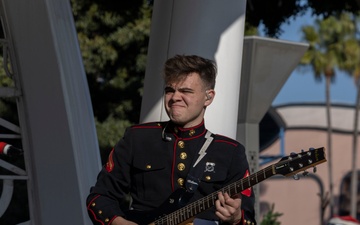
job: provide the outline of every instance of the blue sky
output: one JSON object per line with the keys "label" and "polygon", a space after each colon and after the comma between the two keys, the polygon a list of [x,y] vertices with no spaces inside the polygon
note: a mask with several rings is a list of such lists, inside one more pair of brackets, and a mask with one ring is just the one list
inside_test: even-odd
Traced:
{"label": "blue sky", "polygon": [[[320,81],[316,81],[311,70],[306,70],[297,68],[292,73],[272,103],[275,106],[290,103],[316,103],[325,102],[325,80]],[[331,99],[332,103],[337,103],[354,104],[356,97],[356,89],[352,79],[349,75],[342,73],[338,73],[331,87]],[[305,16],[299,17],[287,24],[282,26],[284,32],[278,39],[284,40],[302,42],[301,37],[302,37],[301,26],[306,25],[313,25],[314,18],[311,17],[309,12]]]}

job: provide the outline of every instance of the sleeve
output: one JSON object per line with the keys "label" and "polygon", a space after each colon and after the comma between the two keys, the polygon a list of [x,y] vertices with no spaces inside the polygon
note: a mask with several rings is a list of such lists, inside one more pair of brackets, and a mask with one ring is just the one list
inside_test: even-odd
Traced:
{"label": "sleeve", "polygon": [[130,172],[131,150],[130,130],[127,129],[122,139],[118,142],[110,153],[107,162],[98,175],[96,184],[91,189],[86,201],[88,214],[94,225],[108,225],[118,216],[125,216],[125,210],[129,208],[129,196],[128,196],[130,184]]}
{"label": "sleeve", "polygon": [[[243,147],[240,143],[236,148],[231,165],[230,172],[232,179],[227,183],[231,183],[246,177],[250,175],[249,170],[249,166],[246,155],[244,145]],[[241,225],[256,225],[254,205],[255,205],[255,197],[252,186],[250,188],[243,190],[241,193],[242,205],[241,203],[242,218],[238,224]]]}

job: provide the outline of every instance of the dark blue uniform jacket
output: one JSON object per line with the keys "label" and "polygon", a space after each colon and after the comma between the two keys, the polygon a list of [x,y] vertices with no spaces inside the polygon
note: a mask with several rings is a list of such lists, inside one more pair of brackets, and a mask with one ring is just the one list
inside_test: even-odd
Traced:
{"label": "dark blue uniform jacket", "polygon": [[[186,129],[178,127],[170,122],[157,122],[137,125],[128,128],[122,138],[110,153],[108,161],[99,174],[95,186],[91,188],[87,201],[87,206],[90,217],[94,224],[110,224],[117,215],[127,218],[129,209],[140,211],[158,210],[163,203],[168,201],[168,197],[176,190],[187,186],[187,176],[192,166],[199,156],[199,152],[206,140],[205,136],[207,132],[203,122],[195,127]],[[216,192],[223,187],[248,176],[248,164],[243,145],[232,139],[220,135],[210,134],[213,139],[197,167],[197,173],[201,175],[198,179],[198,186],[188,202],[190,202]],[[241,191],[243,218],[240,224],[255,224],[254,201],[254,196],[252,191],[248,189]],[[213,206],[210,210],[196,214],[197,217],[209,220],[218,220]]]}

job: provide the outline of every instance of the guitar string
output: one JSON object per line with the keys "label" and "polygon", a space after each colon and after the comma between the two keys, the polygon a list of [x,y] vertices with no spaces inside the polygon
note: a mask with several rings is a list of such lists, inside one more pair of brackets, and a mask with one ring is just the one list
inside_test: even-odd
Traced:
{"label": "guitar string", "polygon": [[[250,185],[249,187],[243,188],[245,182],[245,184],[249,182],[256,177],[258,177],[258,174],[265,172],[265,173],[273,170],[273,165],[271,165],[259,171],[235,182],[222,188],[218,191],[214,192],[183,207],[157,220],[157,221],[162,222],[159,224],[163,224],[163,222],[168,221],[173,221],[180,218],[181,217],[182,222],[183,221],[192,217],[197,214],[196,207],[198,207],[200,212],[204,211],[204,209],[208,209],[214,205],[216,200],[217,200],[217,193],[220,191],[224,192],[228,187],[228,192],[232,192],[233,188],[235,193],[236,191],[237,193],[237,188],[239,188],[240,182],[243,190],[244,190],[252,186]],[[195,211],[191,210],[191,208],[195,209]],[[272,176],[273,175],[272,173],[269,177]],[[265,179],[268,178],[268,177],[263,178]],[[186,217],[182,218],[184,215]],[[207,205],[203,205],[206,204],[207,202]]]}
{"label": "guitar string", "polygon": [[[277,173],[273,173],[275,165],[281,165],[285,164],[293,159],[289,157],[286,161],[284,158],[276,164],[273,164],[257,172],[235,182],[222,188],[218,191],[214,192],[183,207],[155,221],[155,224],[159,224],[157,222],[161,222],[160,224],[163,224],[163,222],[168,221],[167,224],[171,224],[171,221],[181,218],[176,224],[183,222],[197,214],[197,211],[193,212],[192,208],[196,210],[196,206],[198,206],[200,212],[201,212],[215,205],[215,201],[217,200],[217,193],[220,191],[225,192],[226,188],[230,194],[234,189],[234,194],[240,193],[242,191],[260,182],[258,180],[260,174],[263,173],[263,178],[261,177],[260,181],[262,181],[276,174]],[[310,163],[309,166],[304,167],[303,170],[311,166],[314,166],[326,159],[322,160],[317,160],[316,159],[317,163]],[[305,153],[298,154],[299,158],[303,158],[301,157],[306,154]],[[236,188],[240,188],[240,182],[241,184],[241,189],[239,192]],[[248,183],[248,187],[244,188],[244,184]],[[255,178],[255,184],[251,185],[251,181],[254,181]],[[267,172],[271,172],[271,173],[267,175]]]}

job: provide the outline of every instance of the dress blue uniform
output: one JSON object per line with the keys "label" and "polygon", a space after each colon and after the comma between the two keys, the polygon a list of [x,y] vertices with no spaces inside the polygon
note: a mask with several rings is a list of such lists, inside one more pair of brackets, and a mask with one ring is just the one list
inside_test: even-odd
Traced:
{"label": "dress blue uniform", "polygon": [[[199,157],[199,151],[207,140],[206,136],[207,130],[203,122],[196,127],[188,128],[177,127],[173,122],[156,122],[136,125],[127,129],[123,137],[110,153],[108,161],[99,174],[95,186],[91,188],[87,201],[87,207],[90,217],[94,224],[110,224],[117,215],[128,219],[129,209],[139,211],[150,211],[159,208],[175,190],[187,187],[188,175],[194,163]],[[227,137],[211,134],[212,141],[201,160],[199,183],[189,200],[191,202],[218,191],[219,189],[248,175],[248,164],[244,147],[236,141]],[[249,189],[241,192],[242,202],[242,219],[239,224],[255,224],[254,193]],[[204,219],[210,223],[219,222],[215,214],[215,207],[195,215],[198,219]],[[199,221],[203,224],[204,220],[194,220]]]}

